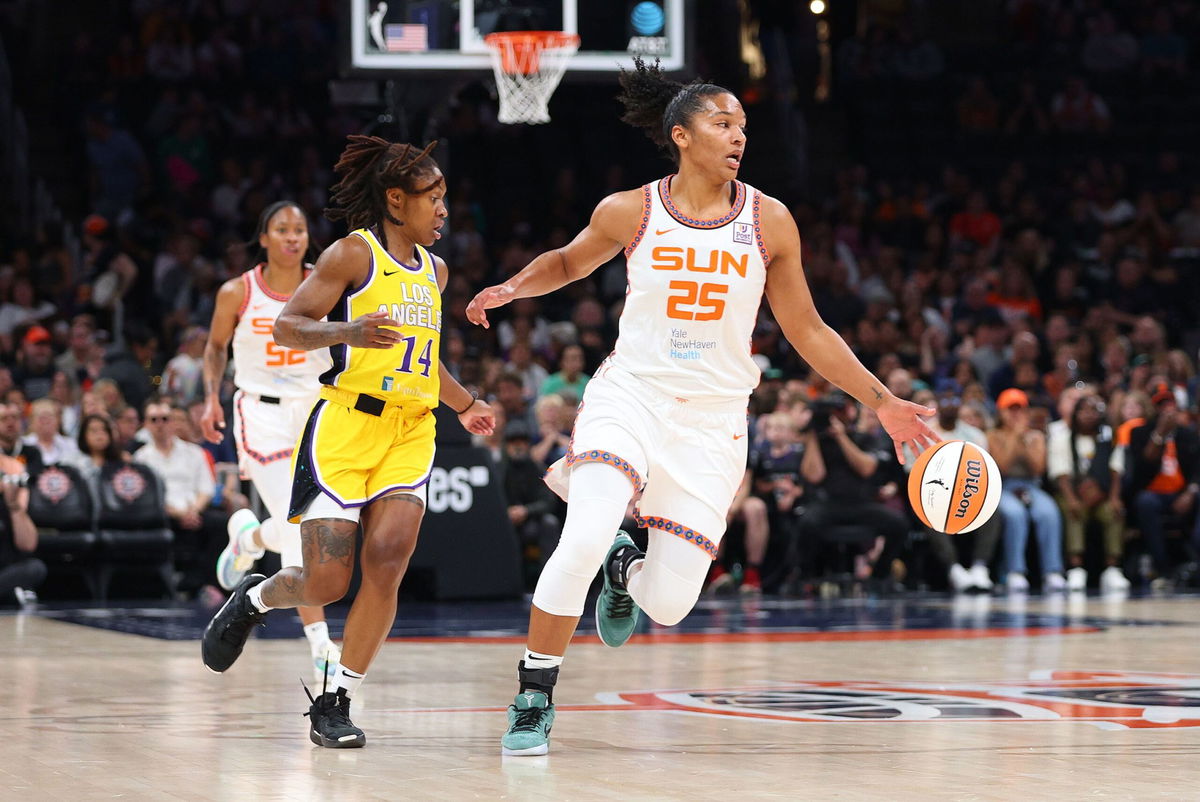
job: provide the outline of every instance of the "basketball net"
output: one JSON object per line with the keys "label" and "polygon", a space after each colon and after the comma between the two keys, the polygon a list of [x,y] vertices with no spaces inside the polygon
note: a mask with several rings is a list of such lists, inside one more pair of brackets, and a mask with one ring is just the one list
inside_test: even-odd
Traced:
{"label": "basketball net", "polygon": [[569,60],[577,51],[580,41],[580,36],[557,31],[523,31],[489,34],[483,39],[490,49],[499,98],[498,122],[507,124],[522,123],[537,124],[549,122],[548,101],[563,77]]}

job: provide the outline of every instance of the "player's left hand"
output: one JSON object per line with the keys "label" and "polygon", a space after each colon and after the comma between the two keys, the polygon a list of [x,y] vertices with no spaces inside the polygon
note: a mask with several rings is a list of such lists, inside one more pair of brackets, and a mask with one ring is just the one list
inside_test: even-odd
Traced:
{"label": "player's left hand", "polygon": [[501,284],[488,287],[478,293],[468,305],[466,309],[466,315],[469,321],[485,328],[491,328],[485,310],[503,306],[514,300],[514,291],[506,284]]}
{"label": "player's left hand", "polygon": [[467,410],[459,414],[459,419],[463,426],[471,433],[484,436],[489,436],[493,434],[495,429],[495,414],[491,406],[481,399],[477,399]]}
{"label": "player's left hand", "polygon": [[903,448],[906,443],[915,455],[920,455],[925,449],[942,439],[929,427],[923,419],[937,414],[934,408],[920,405],[892,396],[879,407],[875,411],[880,423],[893,439],[898,460],[902,466],[905,462]]}

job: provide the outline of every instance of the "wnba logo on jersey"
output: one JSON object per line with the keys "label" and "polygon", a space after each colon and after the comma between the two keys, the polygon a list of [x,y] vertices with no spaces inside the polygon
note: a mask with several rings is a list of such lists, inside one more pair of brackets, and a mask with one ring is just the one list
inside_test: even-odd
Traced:
{"label": "wnba logo on jersey", "polygon": [[748,263],[748,254],[735,255],[723,250],[709,250],[705,262],[697,261],[697,252],[695,248],[684,248],[668,246],[660,246],[653,249],[651,257],[651,268],[657,270],[672,271],[685,270],[692,272],[729,274],[731,270],[743,278],[747,275]]}

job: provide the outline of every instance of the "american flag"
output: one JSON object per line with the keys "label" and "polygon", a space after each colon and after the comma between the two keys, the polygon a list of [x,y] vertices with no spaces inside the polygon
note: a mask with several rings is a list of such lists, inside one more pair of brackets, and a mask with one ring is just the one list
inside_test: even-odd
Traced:
{"label": "american flag", "polygon": [[389,24],[384,26],[386,48],[389,52],[406,51],[428,51],[428,39],[427,26],[423,24]]}

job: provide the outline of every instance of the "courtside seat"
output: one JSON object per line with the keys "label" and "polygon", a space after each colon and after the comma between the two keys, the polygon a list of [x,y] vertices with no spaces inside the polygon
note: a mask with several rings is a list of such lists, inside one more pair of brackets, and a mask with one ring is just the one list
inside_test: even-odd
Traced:
{"label": "courtside seat", "polygon": [[100,550],[99,579],[99,601],[105,601],[112,576],[120,570],[152,570],[158,574],[170,595],[174,597],[176,586],[173,557],[174,535],[169,527],[161,481],[150,467],[137,463],[122,463],[105,467],[101,473],[99,487],[98,533]]}
{"label": "courtside seat", "polygon": [[37,556],[44,561],[52,572],[77,573],[82,576],[94,599],[98,592],[96,561],[98,538],[96,532],[96,503],[82,475],[74,466],[57,464],[46,467],[30,479],[28,512],[38,531]]}

